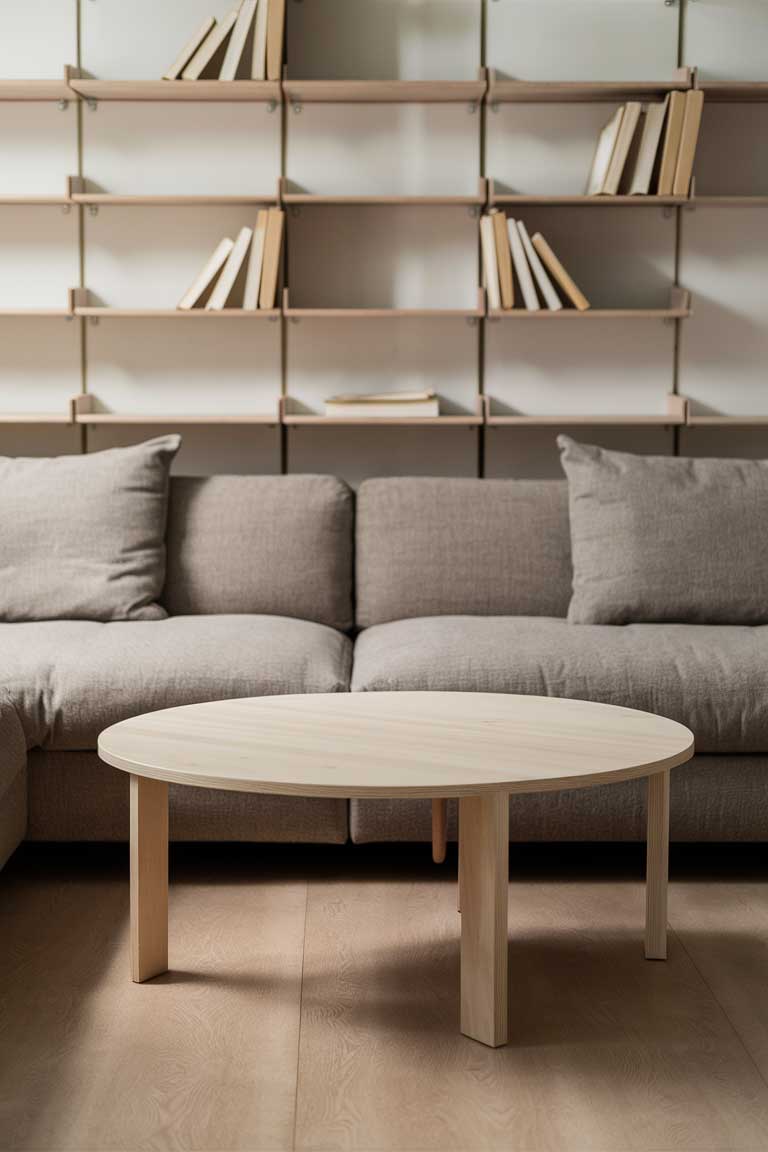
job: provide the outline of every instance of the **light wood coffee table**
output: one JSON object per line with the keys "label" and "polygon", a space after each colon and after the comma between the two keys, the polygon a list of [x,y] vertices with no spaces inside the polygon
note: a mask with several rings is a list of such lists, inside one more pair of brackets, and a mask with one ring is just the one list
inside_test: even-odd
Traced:
{"label": "light wood coffee table", "polygon": [[461,916],[461,1032],[490,1046],[503,1045],[507,1038],[507,917],[509,802],[510,794],[577,788],[648,777],[648,816],[645,955],[653,959],[665,959],[669,800],[669,770],[693,756],[691,731],[671,720],[629,709],[579,701],[503,694],[387,692],[373,693],[295,695],[205,703],[150,713],[115,725],[101,733],[97,747],[102,760],[131,774],[131,944],[133,980],[142,982],[168,970],[168,783],[302,797],[459,797]]}

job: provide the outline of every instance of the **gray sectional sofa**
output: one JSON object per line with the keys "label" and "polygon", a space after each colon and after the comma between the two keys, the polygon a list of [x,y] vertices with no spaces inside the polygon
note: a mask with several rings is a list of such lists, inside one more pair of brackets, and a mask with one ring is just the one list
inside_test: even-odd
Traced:
{"label": "gray sectional sofa", "polygon": [[[208,699],[280,693],[423,689],[536,693],[597,700],[660,712],[689,725],[696,735],[698,757],[673,775],[672,836],[681,840],[762,840],[768,827],[768,627],[656,624],[617,626],[568,624],[565,619],[572,586],[566,482],[391,479],[365,482],[356,498],[342,482],[327,476],[178,478],[171,482],[163,619],[100,623],[83,619],[0,624],[0,861],[22,840],[115,840],[128,836],[127,778],[99,761],[94,750],[101,728],[142,711]],[[176,839],[323,842],[431,839],[429,802],[303,800],[184,788],[171,796],[171,832]],[[511,835],[515,840],[644,838],[641,786],[632,785],[518,798],[511,804]]]}

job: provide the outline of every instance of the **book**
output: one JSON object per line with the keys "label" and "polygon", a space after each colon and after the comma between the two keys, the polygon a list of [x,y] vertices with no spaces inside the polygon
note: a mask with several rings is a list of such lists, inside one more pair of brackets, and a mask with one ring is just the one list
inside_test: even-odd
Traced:
{"label": "book", "polygon": [[256,310],[259,305],[259,295],[261,282],[264,246],[267,220],[267,210],[263,209],[258,212],[256,225],[254,229],[249,256],[243,300],[243,309],[248,310]]}
{"label": "book", "polygon": [[603,193],[605,181],[619,134],[624,114],[623,104],[617,110],[609,122],[604,126],[599,135],[586,186],[586,196],[598,195]]}
{"label": "book", "polygon": [[641,130],[637,135],[637,147],[627,164],[626,179],[626,192],[630,195],[649,195],[669,102],[668,93],[663,102],[649,104],[644,111]]}
{"label": "book", "polygon": [[527,259],[534,276],[540,292],[549,310],[554,311],[562,310],[563,306],[541,261],[538,254],[532,244],[526,228],[522,221],[516,221]]}
{"label": "book", "polygon": [[190,81],[199,79],[206,68],[210,65],[225,43],[235,24],[240,10],[240,3],[218,23],[214,26],[182,72],[182,79]]}
{"label": "book", "polygon": [[525,306],[528,311],[540,311],[540,304],[536,292],[520,234],[515,219],[508,218],[507,225],[513,264]]}
{"label": "book", "polygon": [[266,76],[268,80],[280,80],[282,72],[284,28],[285,22],[285,0],[268,0],[267,42],[266,53]]}
{"label": "book", "polygon": [[431,391],[422,392],[401,392],[366,394],[358,395],[354,394],[334,396],[325,401],[325,416],[338,419],[369,418],[437,417],[439,413],[439,401],[435,393]]}
{"label": "book", "polygon": [[618,135],[605,178],[602,190],[604,194],[611,195],[617,194],[635,133],[639,122],[642,106],[639,102],[631,101],[625,105]]}
{"label": "book", "polygon": [[579,311],[587,311],[590,307],[590,303],[579,289],[551,248],[541,233],[536,233],[532,238],[533,245],[544,264],[565,294]]}
{"label": "book", "polygon": [[494,224],[492,216],[482,216],[480,222],[480,231],[485,283],[490,309],[497,311],[501,309],[501,301]]}
{"label": "book", "polygon": [[226,52],[218,78],[224,81],[234,81],[237,75],[238,70],[253,23],[257,6],[257,0],[243,0],[238,16],[228,43]]}
{"label": "book", "polygon": [[685,104],[681,136],[673,186],[673,195],[685,197],[689,194],[696,150],[702,117],[704,100],[704,92],[700,90],[690,90],[685,93]]}
{"label": "book", "polygon": [[163,80],[173,80],[178,79],[183,69],[190,61],[192,57],[215,26],[217,20],[213,17],[207,17],[193,37],[189,40],[167,72],[163,76]]}
{"label": "book", "polygon": [[506,224],[506,217],[504,213],[493,209],[491,216],[493,221],[500,292],[502,309],[509,310],[514,306],[514,284],[512,267],[511,252]]}
{"label": "book", "polygon": [[238,276],[243,265],[253,234],[252,228],[244,227],[240,231],[232,249],[206,305],[207,310],[218,311],[224,308],[231,294]]}
{"label": "book", "polygon": [[220,243],[189,289],[178,303],[177,308],[181,310],[190,310],[199,302],[218,275],[228,258],[235,244],[231,238],[224,238]]}
{"label": "book", "polygon": [[670,95],[667,121],[657,188],[658,195],[668,196],[672,194],[682,131],[686,96],[684,92],[672,91]]}
{"label": "book", "polygon": [[270,208],[267,212],[267,219],[265,235],[259,302],[260,309],[271,309],[275,307],[280,269],[284,215],[282,210],[275,208]]}
{"label": "book", "polygon": [[266,53],[268,18],[268,0],[259,0],[255,21],[252,52],[251,79],[262,80],[266,79]]}

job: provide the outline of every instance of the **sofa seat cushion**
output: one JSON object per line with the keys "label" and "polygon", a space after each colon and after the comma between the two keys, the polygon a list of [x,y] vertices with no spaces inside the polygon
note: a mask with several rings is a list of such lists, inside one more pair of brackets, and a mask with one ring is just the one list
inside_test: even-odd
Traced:
{"label": "sofa seat cushion", "polygon": [[324,625],[276,616],[213,616],[176,617],[155,621],[101,623],[61,622],[0,625],[0,687],[6,686],[25,724],[28,744],[54,749],[93,749],[100,730],[122,719],[151,710],[214,699],[293,693],[347,691],[349,684],[352,645],[347,637]]}
{"label": "sofa seat cushion", "polygon": [[353,691],[414,690],[505,692],[578,698],[626,706],[661,714],[688,725],[695,734],[697,753],[768,753],[768,627],[639,624],[626,626],[589,625],[575,626],[556,618],[451,616],[418,618],[375,626],[363,632],[356,642],[352,684]]}

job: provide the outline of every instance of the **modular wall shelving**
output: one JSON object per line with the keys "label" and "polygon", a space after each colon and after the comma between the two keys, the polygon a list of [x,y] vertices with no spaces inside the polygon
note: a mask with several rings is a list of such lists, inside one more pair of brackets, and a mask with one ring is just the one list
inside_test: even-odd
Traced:
{"label": "modular wall shelving", "polygon": [[[764,301],[768,259],[768,5],[723,0],[394,0],[288,0],[284,75],[281,81],[165,82],[157,80],[196,20],[231,7],[223,0],[8,0],[0,62],[0,452],[27,454],[93,450],[177,427],[184,433],[181,472],[329,470],[355,481],[367,474],[557,475],[556,430],[632,450],[766,454],[768,322]],[[703,125],[691,197],[585,197],[582,190],[597,132],[620,101],[656,99],[693,85],[706,92]],[[594,305],[589,313],[489,312],[481,284],[477,217],[492,206],[544,232]],[[259,207],[276,204],[285,208],[287,238],[280,305],[267,312],[179,313],[174,304],[220,237],[252,222]],[[343,421],[324,418],[324,400],[330,393],[398,388],[433,388],[441,397],[441,416],[431,420]]]}

